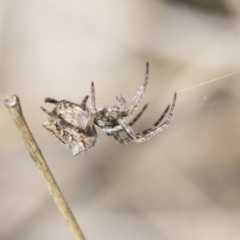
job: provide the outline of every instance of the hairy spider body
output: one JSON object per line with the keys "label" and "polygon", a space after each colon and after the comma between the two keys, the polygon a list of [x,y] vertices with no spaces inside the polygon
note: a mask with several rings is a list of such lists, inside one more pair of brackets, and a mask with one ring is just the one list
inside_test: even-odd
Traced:
{"label": "hairy spider body", "polygon": [[[149,66],[147,62],[145,76],[143,83],[138,90],[132,101],[132,103],[128,106],[125,98],[121,95],[117,95],[116,99],[121,106],[115,106],[99,108],[96,107],[95,90],[94,83],[91,84],[91,107],[85,107],[89,96],[85,97],[81,104],[74,103],[64,100],[59,101],[51,98],[46,98],[44,102],[55,104],[55,108],[50,112],[42,107],[42,109],[49,117],[48,121],[44,122],[43,125],[46,129],[52,132],[63,144],[72,149],[72,154],[76,155],[83,151],[87,150],[93,147],[97,141],[97,133],[94,124],[101,128],[106,135],[113,136],[118,143],[125,144],[132,142],[136,142],[138,143],[146,141],[165,129],[169,124],[171,120],[176,102],[177,95],[175,92],[172,102],[172,104],[167,107],[161,116],[152,127],[147,129],[140,133],[135,133],[131,127],[141,116],[147,107],[147,103],[132,121],[128,122],[126,121],[125,117],[132,115],[138,107],[140,99],[141,99],[147,87],[149,71]],[[161,124],[161,122],[167,113],[169,110],[167,120]],[[121,132],[125,132],[128,137],[122,138],[120,135]]]}
{"label": "hairy spider body", "polygon": [[[49,120],[43,123],[43,126],[48,130],[52,132],[63,144],[72,149],[72,154],[75,155],[94,146],[97,141],[97,134],[96,130],[94,126],[94,117],[92,113],[83,105],[79,105],[65,100],[55,102],[56,106],[51,113],[42,108],[44,112],[45,112],[50,116]],[[44,101],[51,102],[49,97]]]}

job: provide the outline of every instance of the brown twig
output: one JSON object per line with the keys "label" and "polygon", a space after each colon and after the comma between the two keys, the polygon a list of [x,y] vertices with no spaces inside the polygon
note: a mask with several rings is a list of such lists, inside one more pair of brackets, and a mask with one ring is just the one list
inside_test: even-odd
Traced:
{"label": "brown twig", "polygon": [[31,157],[34,161],[44,180],[60,212],[65,220],[73,235],[76,240],[85,240],[84,236],[77,222],[61,192],[47,164],[43,157],[43,156],[32,135],[30,130],[24,118],[21,107],[19,98],[15,95],[7,95],[4,102],[10,113],[14,121],[21,133],[24,141],[26,145]]}

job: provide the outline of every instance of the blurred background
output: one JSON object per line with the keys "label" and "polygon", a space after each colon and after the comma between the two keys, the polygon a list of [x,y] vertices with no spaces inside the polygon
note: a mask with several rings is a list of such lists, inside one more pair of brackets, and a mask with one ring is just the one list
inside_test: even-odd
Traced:
{"label": "blurred background", "polygon": [[6,94],[15,93],[20,97],[25,117],[58,183],[87,239],[130,240],[134,239],[169,240],[189,239],[240,240],[240,150],[239,146],[240,130],[238,126],[240,121],[239,97],[240,73],[203,86],[179,93],[173,119],[167,131],[142,144],[120,145],[97,129],[100,141],[93,149],[74,157],[41,125],[48,117],[41,111],[40,105],[50,110],[54,107],[43,102],[45,97],[70,100],[79,103],[90,91],[90,82],[95,81],[98,107],[116,104],[115,95],[122,92],[130,102],[142,82],[146,61],[150,61],[150,80],[147,91],[142,100],[140,108],[146,103],[151,104],[134,127],[136,133],[153,125],[170,102],[175,92],[240,70],[240,6],[238,0],[158,0],[85,1],[79,0],[12,0],[6,1],[0,0],[0,47],[1,68],[0,93],[2,101],[0,123],[0,213],[0,238],[6,240],[19,239],[73,239],[55,205],[39,173],[28,153],[19,133],[3,103]]}

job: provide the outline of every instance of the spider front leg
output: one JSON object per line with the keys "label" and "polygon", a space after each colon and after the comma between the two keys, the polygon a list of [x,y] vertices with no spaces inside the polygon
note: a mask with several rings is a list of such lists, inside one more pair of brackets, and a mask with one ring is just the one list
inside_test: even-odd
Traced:
{"label": "spider front leg", "polygon": [[[41,106],[40,108],[50,117],[54,120],[59,120],[60,122],[60,120],[57,115],[53,114],[55,113],[50,112]],[[49,98],[45,99],[45,102],[47,99],[51,99]],[[53,103],[52,101],[51,103]]]}
{"label": "spider front leg", "polygon": [[[46,103],[59,104],[57,103],[62,102],[55,99],[49,97],[45,99],[44,102]],[[88,95],[86,96],[85,97],[80,105],[80,106],[85,107],[86,107],[87,99],[88,101],[89,96]]]}
{"label": "spider front leg", "polygon": [[177,97],[177,93],[175,93],[173,99],[169,113],[167,119],[163,124],[159,125],[161,121],[167,112],[169,108],[169,105],[166,109],[162,115],[156,123],[155,123],[153,128],[150,128],[146,130],[141,133],[136,134],[137,137],[135,141],[134,139],[134,142],[139,142],[137,143],[143,142],[148,140],[157,134],[163,131],[167,128],[171,121],[173,114],[176,102]]}
{"label": "spider front leg", "polygon": [[136,110],[139,103],[144,93],[145,93],[148,82],[149,76],[149,64],[147,61],[146,66],[146,68],[145,75],[143,83],[139,88],[137,92],[137,93],[133,99],[131,104],[129,108],[126,111],[128,116],[129,115],[130,115]]}
{"label": "spider front leg", "polygon": [[122,139],[119,133],[120,132],[115,132],[113,135],[114,138],[117,143],[124,144],[128,144],[134,141],[134,140],[128,137],[124,139]]}
{"label": "spider front leg", "polygon": [[146,109],[148,105],[149,104],[145,104],[143,108],[141,110],[129,123],[130,126],[133,126],[135,122],[139,119]]}
{"label": "spider front leg", "polygon": [[[161,116],[155,123],[153,128],[150,128],[140,133],[135,134],[135,139],[132,139],[129,137],[122,139],[119,134],[119,132],[113,134],[114,137],[117,142],[123,144],[127,144],[131,142],[135,142],[140,143],[148,140],[160,132],[165,130],[169,124],[172,118],[173,113],[175,106],[177,95],[175,92],[171,106],[168,106],[165,110],[163,114]],[[159,125],[162,120],[166,114],[169,109],[169,107],[171,107],[167,119],[163,124]]]}
{"label": "spider front leg", "polygon": [[[143,108],[141,110],[129,123],[124,120],[125,124],[122,122],[121,124],[120,121],[118,121],[119,123],[122,127],[123,128],[119,131],[118,129],[117,132],[119,132],[123,131],[128,132],[126,133],[134,139],[136,138],[134,133],[133,130],[132,131],[130,127],[141,117],[141,116],[146,109],[148,105],[149,104],[145,104]],[[122,120],[123,122],[123,119]]]}
{"label": "spider front leg", "polygon": [[85,107],[86,107],[87,99],[88,101],[89,96],[87,95],[83,100],[81,104],[80,105],[80,106]]}
{"label": "spider front leg", "polygon": [[92,82],[91,85],[91,104],[95,114],[97,113],[96,103],[96,99],[95,94],[96,96],[94,82]]}
{"label": "spider front leg", "polygon": [[[104,128],[100,126],[98,127],[101,127],[105,133],[106,134],[109,136],[115,135],[114,134],[115,132],[119,133],[123,131],[125,131],[131,137],[135,139],[135,133],[134,135],[133,130],[128,130],[125,126],[127,125],[131,127],[141,116],[146,109],[148,105],[149,104],[145,104],[143,108],[141,110],[129,123],[124,120],[126,123],[125,125],[122,123],[123,121],[117,125],[111,128]],[[96,122],[97,125],[100,125],[98,124],[100,123]]]}
{"label": "spider front leg", "polygon": [[55,114],[51,112],[50,112],[44,108],[42,107],[40,107],[47,115],[55,121],[59,123],[60,124],[67,126],[73,127],[73,125],[67,122],[66,121]]}
{"label": "spider front leg", "polygon": [[47,103],[58,104],[59,102],[59,101],[49,97],[45,99],[45,103]]}
{"label": "spider front leg", "polygon": [[[122,127],[122,129],[127,135],[133,139],[136,139],[136,136],[131,126],[127,121],[122,118],[130,115],[136,110],[140,100],[142,97],[146,89],[148,81],[149,75],[149,64],[147,61],[146,68],[146,69],[144,81],[142,85],[138,90],[136,95],[133,99],[131,104],[130,107],[127,108],[127,106],[125,98],[121,95],[117,95],[116,98],[119,103],[120,103],[121,107],[121,117],[117,119],[118,124]],[[132,123],[133,125],[142,114],[145,109],[146,109],[147,105],[145,106],[144,106],[142,111],[134,118]]]}
{"label": "spider front leg", "polygon": [[116,100],[120,103],[121,107],[122,112],[123,111],[126,111],[127,109],[127,103],[125,97],[123,95],[119,94],[120,95],[116,95]]}
{"label": "spider front leg", "polygon": [[122,128],[122,129],[127,135],[133,139],[137,139],[136,138],[135,134],[133,130],[129,124],[125,119],[120,118],[116,121],[118,121],[118,123]]}

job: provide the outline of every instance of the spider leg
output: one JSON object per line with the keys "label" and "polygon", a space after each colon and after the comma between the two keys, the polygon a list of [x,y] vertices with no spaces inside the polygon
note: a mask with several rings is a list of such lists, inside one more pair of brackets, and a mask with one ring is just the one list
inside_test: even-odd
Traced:
{"label": "spider leg", "polygon": [[113,135],[115,139],[116,142],[122,144],[127,144],[133,141],[134,140],[128,137],[124,139],[121,138],[119,132],[115,132]]}
{"label": "spider leg", "polygon": [[[124,131],[131,137],[135,138],[135,135],[139,135],[139,136],[147,133],[154,128],[151,128],[153,127],[147,129],[140,133],[136,134],[130,132],[130,134],[126,132],[129,131],[129,127],[128,129],[122,127],[122,129],[119,129],[119,125],[118,127],[112,128],[110,133],[109,131],[108,134],[109,135],[114,135],[115,133],[119,133],[123,131]],[[146,109],[148,105],[149,104],[145,104],[143,108],[141,110],[135,117],[135,118],[131,120],[128,124],[129,126],[133,126],[133,125],[141,116]],[[164,112],[158,120],[154,123],[154,127],[158,126],[159,124],[165,116],[169,109],[170,105],[165,109],[165,111]]]}
{"label": "spider leg", "polygon": [[145,130],[140,133],[135,134],[137,135],[137,139],[141,136],[145,136],[147,134],[151,132],[155,129],[158,129],[156,128],[160,126],[159,125],[165,116],[168,111],[170,107],[170,105],[168,105],[168,106],[165,110],[161,116],[153,125],[153,127],[151,127]]}
{"label": "spider leg", "polygon": [[131,104],[127,111],[127,114],[130,115],[136,110],[141,98],[142,98],[143,95],[146,90],[147,84],[148,84],[149,74],[149,64],[147,61],[146,66],[146,68],[145,75],[143,83],[139,88],[137,92],[137,93],[133,99]]}
{"label": "spider leg", "polygon": [[[132,126],[141,116],[146,109],[148,105],[149,104],[145,104],[143,108],[141,110],[135,117],[135,118],[131,120],[128,124],[130,126]],[[124,130],[123,128],[119,130],[119,126],[118,128],[116,127],[115,131],[111,131],[115,133],[116,132],[120,132]],[[126,130],[125,131],[126,133]]]}
{"label": "spider leg", "polygon": [[97,112],[96,105],[95,91],[94,82],[92,82],[91,85],[91,102],[93,109],[95,113]]}
{"label": "spider leg", "polygon": [[170,122],[172,118],[174,110],[176,104],[177,96],[177,92],[175,92],[174,95],[171,106],[170,105],[171,109],[170,107],[170,113],[169,111],[168,117],[165,123],[160,126],[163,126],[165,124],[169,125]]}
{"label": "spider leg", "polygon": [[42,107],[40,107],[48,116],[60,124],[63,125],[71,127],[75,127],[70,123],[66,122],[65,120],[51,112],[50,112],[44,108]]}
{"label": "spider leg", "polygon": [[88,101],[89,96],[88,95],[86,96],[85,97],[80,105],[80,106],[85,107],[86,107],[87,99]]}
{"label": "spider leg", "polygon": [[59,117],[53,113],[51,112],[50,112],[44,108],[42,107],[40,107],[48,116],[55,120],[59,120]]}
{"label": "spider leg", "polygon": [[141,110],[129,123],[130,126],[132,126],[141,116],[146,109],[148,105],[149,104],[145,104],[143,108]]}
{"label": "spider leg", "polygon": [[126,111],[127,107],[127,105],[125,97],[123,95],[119,94],[120,95],[116,95],[116,99],[120,104],[123,111]]}
{"label": "spider leg", "polygon": [[[177,95],[177,93],[175,93],[173,99],[168,116],[167,120],[164,123],[160,125],[159,124],[166,114],[169,108],[169,105],[166,109],[162,115],[157,122],[156,121],[153,128],[150,128],[140,133],[135,134],[136,139],[132,139],[132,141],[140,143],[148,140],[160,132],[165,130],[169,124],[172,118],[173,113],[175,106]],[[114,136],[116,141],[117,141],[120,143],[126,144],[126,143],[130,142],[130,141],[129,137],[128,137],[124,139],[120,139],[120,136]]]}
{"label": "spider leg", "polygon": [[[159,119],[154,123],[154,127],[160,126],[159,125],[167,113],[170,107],[170,106],[169,104]],[[147,131],[151,128],[148,129],[144,131]]]}
{"label": "spider leg", "polygon": [[55,104],[59,103],[59,101],[52,98],[49,98],[49,97],[45,99],[45,103],[50,103]]}
{"label": "spider leg", "polygon": [[133,129],[132,129],[127,121],[123,119],[120,118],[117,120],[119,124],[122,128],[122,129],[127,135],[133,139],[136,139],[135,133],[134,133]]}
{"label": "spider leg", "polygon": [[129,131],[129,127],[126,128],[125,126],[127,125],[132,126],[140,117],[146,109],[148,105],[147,103],[138,114],[130,123],[126,123],[125,125],[121,124],[117,125],[117,126],[110,128],[112,129],[106,128],[104,131],[106,134],[110,136],[115,134],[117,131],[118,133],[124,131],[130,136],[133,138],[136,138],[134,137],[135,135],[131,129],[131,127]]}
{"label": "spider leg", "polygon": [[159,125],[159,124],[163,118],[169,108],[169,105],[166,109],[163,114],[159,119],[154,125],[154,128],[150,128],[146,130],[141,133],[136,134],[137,139],[133,141],[136,142],[143,142],[150,139],[151,138],[160,132],[164,131],[168,126],[171,121],[173,114],[175,106],[177,95],[177,93],[175,93],[173,99],[169,113],[167,119],[163,124]]}

